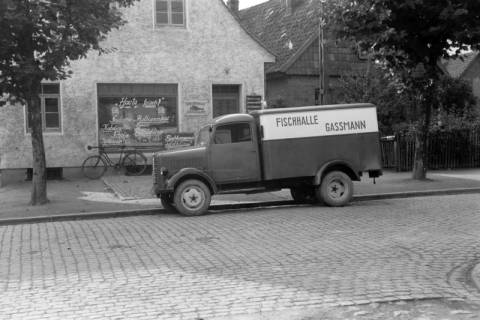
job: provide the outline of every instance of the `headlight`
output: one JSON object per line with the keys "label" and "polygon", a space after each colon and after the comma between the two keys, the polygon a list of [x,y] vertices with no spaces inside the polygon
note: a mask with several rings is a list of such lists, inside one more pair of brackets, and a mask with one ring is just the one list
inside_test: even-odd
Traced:
{"label": "headlight", "polygon": [[165,167],[161,167],[160,170],[160,174],[164,176],[167,176],[168,172],[168,171]]}

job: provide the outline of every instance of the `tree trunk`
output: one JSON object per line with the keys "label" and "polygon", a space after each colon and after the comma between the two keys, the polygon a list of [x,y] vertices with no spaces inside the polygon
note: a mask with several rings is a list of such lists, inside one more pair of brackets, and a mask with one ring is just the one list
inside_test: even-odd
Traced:
{"label": "tree trunk", "polygon": [[33,165],[32,185],[31,198],[30,205],[41,205],[48,202],[47,193],[46,166],[42,127],[42,122],[40,98],[39,98],[38,94],[32,93],[32,95],[28,100],[28,110],[29,122],[31,129],[31,133],[33,157],[32,167]]}
{"label": "tree trunk", "polygon": [[[427,142],[424,138],[425,132],[417,132],[415,138],[415,151],[412,178],[418,180],[425,180],[427,172],[427,162],[425,161],[426,157]],[[423,128],[420,130],[423,131]]]}
{"label": "tree trunk", "polygon": [[431,99],[426,99],[428,100],[424,101],[425,105],[424,111],[425,111],[423,124],[421,126],[417,131],[415,140],[415,151],[414,162],[413,167],[412,178],[418,180],[425,180],[427,177],[427,172],[429,160],[428,155],[428,140],[431,118],[431,112],[432,108],[431,103]]}

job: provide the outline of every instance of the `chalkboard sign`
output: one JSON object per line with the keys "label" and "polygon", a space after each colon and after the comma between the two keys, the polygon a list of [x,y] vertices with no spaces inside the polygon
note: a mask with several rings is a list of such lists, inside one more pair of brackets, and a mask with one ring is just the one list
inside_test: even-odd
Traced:
{"label": "chalkboard sign", "polygon": [[247,112],[248,112],[256,110],[260,110],[262,107],[262,96],[258,95],[250,95],[246,96],[246,108]]}
{"label": "chalkboard sign", "polygon": [[177,149],[186,147],[193,146],[195,141],[195,137],[193,133],[168,133],[163,136],[163,146],[165,150]]}

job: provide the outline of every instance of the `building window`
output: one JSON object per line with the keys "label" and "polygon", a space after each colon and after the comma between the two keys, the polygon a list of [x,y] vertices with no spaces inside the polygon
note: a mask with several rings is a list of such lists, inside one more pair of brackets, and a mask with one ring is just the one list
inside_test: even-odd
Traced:
{"label": "building window", "polygon": [[177,84],[161,84],[147,83],[143,84],[115,83],[102,83],[97,85],[98,105],[99,145],[124,145],[135,146],[166,147],[166,136],[178,132],[178,118],[177,114],[178,102],[178,91]]}
{"label": "building window", "polygon": [[356,48],[358,57],[360,60],[367,60],[369,57],[369,51],[364,49],[358,44],[357,44]]}
{"label": "building window", "polygon": [[155,0],[155,17],[156,25],[185,26],[185,0]]}
{"label": "building window", "polygon": [[[60,85],[57,83],[45,83],[41,85],[41,89],[40,98],[41,106],[42,128],[44,132],[61,132],[61,119],[60,96]],[[29,133],[31,130],[31,126],[29,122],[28,109],[26,118],[27,126]]]}
{"label": "building window", "polygon": [[213,116],[214,118],[222,115],[236,113],[240,112],[240,85],[213,85],[212,89],[213,107]]}

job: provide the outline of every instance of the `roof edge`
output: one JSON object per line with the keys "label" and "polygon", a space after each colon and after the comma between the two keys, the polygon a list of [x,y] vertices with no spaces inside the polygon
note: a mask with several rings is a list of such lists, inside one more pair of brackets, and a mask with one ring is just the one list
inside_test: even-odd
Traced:
{"label": "roof edge", "polygon": [[474,62],[480,55],[480,52],[478,51],[474,51],[473,54],[474,56],[470,61],[465,68],[460,74],[458,77],[459,78],[460,78],[467,72]]}
{"label": "roof edge", "polygon": [[287,71],[297,60],[310,46],[319,36],[316,32],[311,37],[307,39],[291,57],[282,65],[278,68],[277,67],[278,71],[283,72],[287,72]]}
{"label": "roof edge", "polygon": [[240,19],[237,15],[233,13],[223,0],[218,0],[235,20],[236,20],[239,26],[255,41],[269,54],[271,55],[274,60],[276,60],[276,56],[270,49],[266,47],[258,37],[243,26]]}
{"label": "roof edge", "polygon": [[308,106],[296,107],[278,108],[264,109],[252,111],[250,114],[256,116],[254,115],[276,114],[281,113],[296,112],[319,111],[345,109],[368,108],[377,108],[377,106],[371,103],[352,103],[348,104],[336,104],[322,105]]}
{"label": "roof edge", "polygon": [[448,69],[447,66],[448,65],[450,61],[458,59],[464,59],[460,56],[453,58],[443,59],[439,59],[438,63],[437,61],[437,65],[444,73],[444,74],[449,76],[453,78],[460,79],[469,69],[477,58],[480,57],[480,51],[475,51],[475,50],[471,52],[473,57],[471,59],[465,66],[463,70],[457,75],[456,76],[452,74],[451,73]]}

